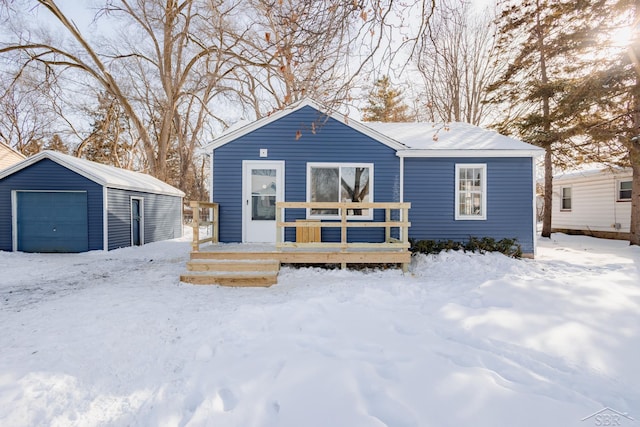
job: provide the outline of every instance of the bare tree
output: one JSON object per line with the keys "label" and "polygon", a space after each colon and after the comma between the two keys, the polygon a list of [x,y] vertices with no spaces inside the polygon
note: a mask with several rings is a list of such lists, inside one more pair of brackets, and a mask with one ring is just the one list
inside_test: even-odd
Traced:
{"label": "bare tree", "polygon": [[0,141],[27,155],[38,152],[44,142],[53,136],[53,124],[56,119],[54,114],[48,109],[46,100],[50,97],[46,94],[49,89],[47,84],[38,84],[28,77],[28,73],[24,73],[16,78],[7,77],[4,81],[0,81]]}
{"label": "bare tree", "polygon": [[488,8],[481,12],[477,12],[472,9],[471,3],[465,0],[444,0],[436,6],[434,19],[429,33],[425,33],[422,38],[417,64],[425,86],[424,104],[420,107],[428,113],[426,119],[433,121],[459,121],[478,125],[487,120],[492,106],[485,103],[487,86],[497,79],[501,69],[500,61],[495,48],[496,27],[493,23],[493,17]]}
{"label": "bare tree", "polygon": [[[14,23],[15,35],[11,43],[0,45],[0,54],[20,61],[23,71],[38,64],[49,75],[59,76],[73,73],[74,77],[88,78],[97,88],[95,92],[104,91],[114,98],[128,118],[144,153],[144,169],[155,176],[185,189],[191,185],[194,165],[201,162],[193,156],[197,147],[216,122],[225,127],[224,109],[216,111],[216,106],[229,102],[250,106],[257,117],[308,95],[324,100],[345,99],[350,83],[368,65],[394,57],[397,46],[410,45],[425,28],[434,4],[432,0],[416,0],[406,3],[372,0],[345,2],[336,1],[234,0],[213,2],[204,0],[106,0],[96,16],[96,22],[112,25],[120,37],[108,36],[101,44],[84,32],[61,11],[55,0],[25,0],[12,2],[0,0],[10,19],[16,20],[19,12],[28,13],[36,9],[50,14],[61,27],[66,39],[55,40],[42,30],[26,31],[24,25]],[[405,23],[408,11],[420,11],[414,29]],[[391,43],[398,30],[406,33],[399,43]]]}
{"label": "bare tree", "polygon": [[411,56],[412,47],[427,27],[435,2],[427,0],[418,0],[400,3],[379,0],[318,2],[313,0],[247,0],[251,6],[249,14],[251,25],[247,27],[246,32],[236,31],[243,36],[244,51],[251,59],[233,72],[239,95],[257,118],[306,97],[312,97],[331,107],[346,103],[351,100],[350,92],[359,77],[368,74],[364,78],[370,82],[369,72],[393,62],[400,53]]}

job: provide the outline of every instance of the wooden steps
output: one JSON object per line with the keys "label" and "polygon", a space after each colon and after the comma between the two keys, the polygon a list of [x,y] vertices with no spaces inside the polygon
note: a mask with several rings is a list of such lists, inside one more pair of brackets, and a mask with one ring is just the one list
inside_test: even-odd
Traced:
{"label": "wooden steps", "polygon": [[266,256],[260,259],[234,258],[224,258],[229,254],[219,253],[220,257],[198,257],[203,252],[192,252],[191,259],[187,264],[187,273],[181,275],[180,280],[187,283],[196,284],[215,284],[223,286],[244,287],[267,287],[276,283],[280,265],[280,261]]}

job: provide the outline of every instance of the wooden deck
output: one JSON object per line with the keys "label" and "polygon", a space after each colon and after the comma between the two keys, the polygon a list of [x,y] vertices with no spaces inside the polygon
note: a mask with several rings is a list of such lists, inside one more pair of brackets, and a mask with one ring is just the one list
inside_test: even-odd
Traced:
{"label": "wooden deck", "polygon": [[[286,242],[278,237],[275,244],[265,244],[217,243],[217,230],[212,233],[213,237],[200,240],[199,234],[195,230],[198,225],[198,202],[192,202],[194,206],[194,239],[186,273],[179,278],[183,282],[197,284],[216,284],[224,286],[270,286],[276,283],[280,264],[334,264],[346,268],[351,264],[398,264],[406,271],[410,262],[411,255],[407,236],[410,223],[406,220],[409,207],[409,203],[321,203],[281,202],[277,203],[276,218],[277,235],[282,237],[284,228],[292,227],[296,229],[296,242]],[[284,209],[317,208],[339,208],[342,214],[339,222],[309,221],[284,222]],[[347,231],[351,227],[385,228],[385,241],[373,243],[346,241]],[[347,219],[346,210],[355,209],[386,209],[385,221],[351,221]],[[341,242],[319,242],[320,229],[324,227],[341,227]],[[392,209],[401,210],[400,219],[391,220]],[[205,203],[204,208],[217,210],[217,204]],[[391,237],[393,228],[399,229],[396,238]],[[213,212],[209,217],[217,219],[217,213]],[[217,228],[215,221],[206,224]],[[202,243],[212,243],[202,247]]]}

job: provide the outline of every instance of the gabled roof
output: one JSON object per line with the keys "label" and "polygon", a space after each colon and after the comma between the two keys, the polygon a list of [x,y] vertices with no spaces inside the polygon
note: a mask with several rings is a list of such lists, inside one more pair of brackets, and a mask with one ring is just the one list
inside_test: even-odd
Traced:
{"label": "gabled roof", "polygon": [[105,187],[159,194],[183,197],[184,193],[174,187],[159,180],[149,175],[102,164],[53,151],[43,151],[16,164],[4,170],[0,171],[0,180],[44,159],[48,159],[80,175]]}
{"label": "gabled roof", "polygon": [[228,129],[211,143],[203,147],[204,150],[214,150],[240,137],[280,119],[305,107],[309,106],[333,119],[342,123],[372,138],[385,145],[396,150],[406,149],[407,147],[387,135],[381,134],[375,130],[361,123],[320,104],[310,98],[306,98],[268,116],[252,122],[241,121],[242,122],[232,126]]}
{"label": "gabled roof", "polygon": [[213,150],[255,130],[308,106],[394,149],[399,157],[421,157],[492,156],[529,157],[541,155],[544,151],[540,148],[477,126],[456,122],[450,124],[420,123],[391,123],[369,122],[363,123],[346,117],[310,99],[305,99],[271,115],[253,122],[242,121],[232,126],[211,143],[202,148],[206,150]]}

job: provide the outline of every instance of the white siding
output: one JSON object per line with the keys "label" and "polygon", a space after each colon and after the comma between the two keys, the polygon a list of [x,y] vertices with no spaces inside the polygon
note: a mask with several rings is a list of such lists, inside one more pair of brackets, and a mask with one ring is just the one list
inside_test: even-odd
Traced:
{"label": "white siding", "polygon": [[0,143],[0,170],[7,168],[25,159],[24,156],[14,151],[5,145]]}
{"label": "white siding", "polygon": [[[614,232],[629,232],[631,211],[631,202],[617,202],[618,188],[618,180],[631,180],[631,172],[625,173],[615,173],[608,171],[593,172],[554,177],[553,209],[552,214],[552,228],[557,229]],[[562,187],[571,187],[572,197],[572,207],[570,211],[561,211],[562,201]],[[616,228],[616,224],[620,224],[620,229]]]}

